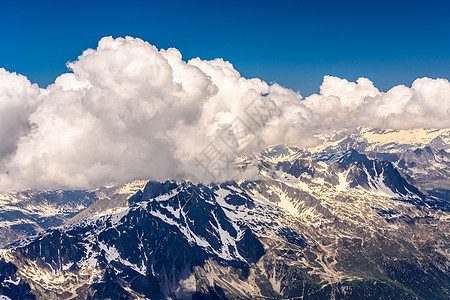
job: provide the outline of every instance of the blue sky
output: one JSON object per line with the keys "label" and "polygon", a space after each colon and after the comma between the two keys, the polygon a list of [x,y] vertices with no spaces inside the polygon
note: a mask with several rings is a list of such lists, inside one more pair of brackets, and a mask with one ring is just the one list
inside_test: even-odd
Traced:
{"label": "blue sky", "polygon": [[43,87],[53,82],[58,75],[67,71],[66,62],[75,60],[86,48],[95,48],[99,39],[104,36],[120,37],[128,35],[141,38],[160,48],[175,47],[181,51],[185,59],[196,57],[211,59],[219,57],[229,60],[244,77],[256,77],[300,91],[304,97],[317,91],[324,75],[335,75],[352,81],[361,76],[370,78],[381,91],[398,84],[410,85],[417,77],[450,78],[450,1],[394,1],[192,1],[85,1],[81,0],[47,1],[14,1],[2,0],[0,4],[0,67],[25,75],[32,81]]}

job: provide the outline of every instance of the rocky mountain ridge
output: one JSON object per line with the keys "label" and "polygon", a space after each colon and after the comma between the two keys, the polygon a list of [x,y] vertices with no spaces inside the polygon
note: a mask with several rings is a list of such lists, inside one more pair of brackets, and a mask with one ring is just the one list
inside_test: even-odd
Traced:
{"label": "rocky mountain ridge", "polygon": [[371,158],[354,150],[312,153],[292,146],[281,145],[268,148],[248,159],[255,160],[260,171],[260,179],[253,181],[243,181],[204,185],[190,182],[148,182],[143,190],[139,189],[119,211],[105,205],[103,213],[95,210],[69,225],[44,231],[38,235],[14,243],[1,252],[10,271],[4,275],[2,293],[10,298],[26,296],[41,298],[120,299],[146,298],[199,299],[295,298],[306,299],[361,299],[378,299],[381,294],[390,299],[445,299],[449,296],[450,240],[448,201],[422,192],[407,175],[397,168],[395,163]]}

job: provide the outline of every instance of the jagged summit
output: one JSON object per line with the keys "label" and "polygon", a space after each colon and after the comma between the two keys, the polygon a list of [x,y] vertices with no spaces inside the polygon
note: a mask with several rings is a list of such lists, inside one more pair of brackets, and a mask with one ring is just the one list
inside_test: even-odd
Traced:
{"label": "jagged summit", "polygon": [[365,162],[369,160],[367,156],[363,154],[361,154],[357,151],[353,149],[348,149],[350,150],[340,151],[333,153],[323,152],[312,155],[312,159],[316,160],[317,161],[323,161],[328,163],[329,164],[333,163],[337,163],[345,165],[348,165],[356,161]]}

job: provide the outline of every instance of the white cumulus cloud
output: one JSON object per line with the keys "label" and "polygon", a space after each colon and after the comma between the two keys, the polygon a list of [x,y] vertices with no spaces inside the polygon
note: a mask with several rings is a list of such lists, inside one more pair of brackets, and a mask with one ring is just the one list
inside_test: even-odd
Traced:
{"label": "white cumulus cloud", "polygon": [[27,188],[84,188],[144,178],[163,180],[181,173],[192,173],[201,180],[229,179],[236,175],[231,165],[237,154],[259,150],[266,145],[281,143],[293,143],[305,146],[315,142],[311,134],[322,128],[337,128],[364,125],[386,128],[450,127],[450,85],[447,80],[423,78],[416,80],[411,87],[397,86],[385,93],[378,90],[369,79],[361,78],[354,82],[326,75],[319,93],[303,99],[301,95],[276,84],[269,84],[257,78],[247,79],[241,76],[230,63],[220,59],[207,61],[196,58],[185,62],[177,49],[160,50],[146,42],[131,37],[114,39],[108,36],[100,41],[97,49],[88,49],[75,61],[67,64],[71,71],[58,77],[54,83],[44,90],[32,84],[23,76],[0,69],[0,190],[6,191]]}
{"label": "white cumulus cloud", "polygon": [[[4,69],[0,67],[0,164],[10,157],[17,149],[17,145],[20,138],[28,134],[31,130],[33,125],[30,121],[31,114],[36,110],[41,98],[41,91],[37,85],[32,85],[26,77],[14,73],[10,73]],[[0,168],[0,172],[5,171]]]}

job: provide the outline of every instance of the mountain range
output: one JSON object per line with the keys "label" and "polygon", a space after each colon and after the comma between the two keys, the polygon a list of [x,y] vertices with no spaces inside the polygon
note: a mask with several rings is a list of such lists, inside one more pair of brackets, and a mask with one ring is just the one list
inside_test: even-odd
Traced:
{"label": "mountain range", "polygon": [[1,228],[0,293],[4,299],[430,299],[448,299],[450,295],[450,241],[449,237],[450,195],[450,129],[385,130],[363,127],[338,131],[322,131],[316,138],[321,141],[317,146],[305,149],[292,145],[275,145],[241,159],[239,167],[256,166],[259,171],[257,179],[209,183],[202,183],[190,180],[136,181],[121,187],[117,185],[90,190],[27,191],[2,195]]}

